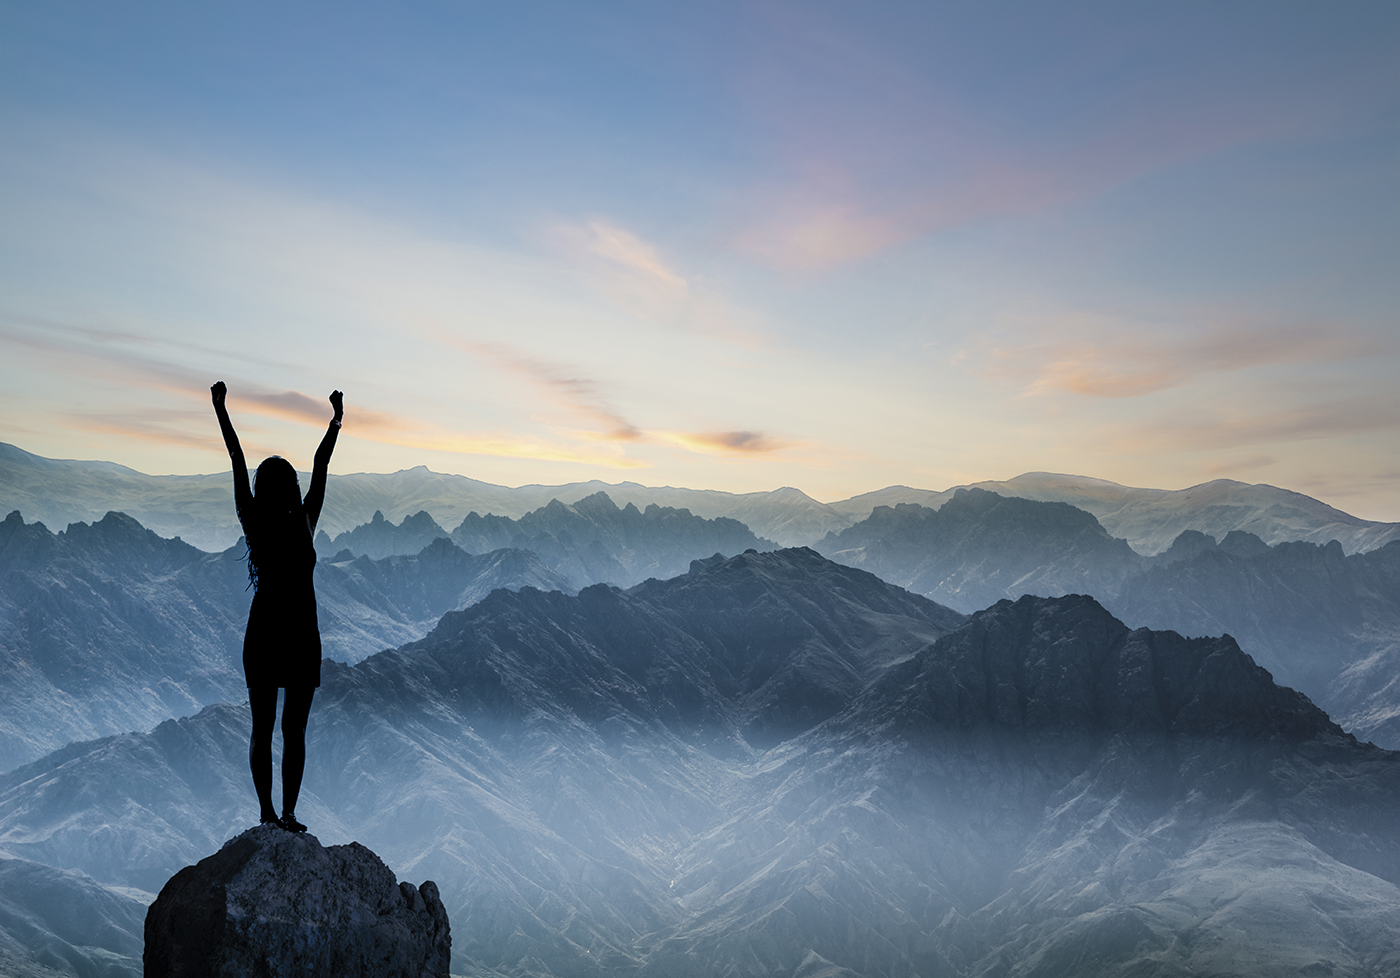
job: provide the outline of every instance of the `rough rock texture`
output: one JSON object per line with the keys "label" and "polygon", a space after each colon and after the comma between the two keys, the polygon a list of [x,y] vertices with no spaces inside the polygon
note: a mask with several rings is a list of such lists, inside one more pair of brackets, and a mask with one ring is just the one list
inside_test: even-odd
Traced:
{"label": "rough rock texture", "polygon": [[448,978],[450,958],[449,922],[435,883],[401,884],[374,852],[356,843],[325,848],[310,834],[293,834],[271,826],[259,826],[231,839],[215,854],[177,873],[165,886],[146,916],[144,961],[146,978],[333,975],[372,978]]}

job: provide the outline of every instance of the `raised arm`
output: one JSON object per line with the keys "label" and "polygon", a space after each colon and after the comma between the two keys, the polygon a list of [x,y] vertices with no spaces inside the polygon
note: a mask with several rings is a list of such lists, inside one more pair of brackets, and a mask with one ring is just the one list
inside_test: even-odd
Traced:
{"label": "raised arm", "polygon": [[342,423],[343,411],[343,396],[341,391],[336,390],[328,397],[334,409],[334,415],[316,452],[310,485],[304,499],[304,507],[310,530],[314,532],[323,505],[329,464]]}
{"label": "raised arm", "polygon": [[245,516],[251,512],[252,494],[248,478],[246,462],[239,442],[226,409],[225,402],[227,388],[222,380],[211,386],[211,394],[214,408],[219,422],[225,445],[231,460],[233,470],[235,507],[241,522]]}

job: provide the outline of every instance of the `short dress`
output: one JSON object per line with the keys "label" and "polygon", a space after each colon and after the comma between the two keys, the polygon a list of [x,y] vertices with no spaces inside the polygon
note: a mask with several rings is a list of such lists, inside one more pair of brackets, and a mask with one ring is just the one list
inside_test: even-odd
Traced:
{"label": "short dress", "polygon": [[258,564],[258,577],[243,646],[243,661],[246,683],[249,688],[268,688],[320,687],[321,681],[321,645],[313,580],[316,556],[308,529],[303,546],[300,533],[291,546]]}

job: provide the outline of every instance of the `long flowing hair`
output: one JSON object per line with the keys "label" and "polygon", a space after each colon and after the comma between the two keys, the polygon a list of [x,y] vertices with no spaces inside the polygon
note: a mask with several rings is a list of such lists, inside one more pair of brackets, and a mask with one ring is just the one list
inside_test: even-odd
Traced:
{"label": "long flowing hair", "polygon": [[297,474],[293,466],[281,456],[271,456],[263,461],[256,470],[253,488],[252,519],[245,522],[248,550],[247,561],[250,584],[255,589],[269,568],[289,565],[295,555],[305,550],[310,541]]}

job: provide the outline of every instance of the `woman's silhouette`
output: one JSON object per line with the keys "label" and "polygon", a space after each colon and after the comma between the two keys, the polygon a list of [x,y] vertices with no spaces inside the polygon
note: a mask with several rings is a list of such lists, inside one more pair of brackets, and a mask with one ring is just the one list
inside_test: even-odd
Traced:
{"label": "woman's silhouette", "polygon": [[[328,466],[343,419],[342,393],[337,390],[328,397],[335,414],[315,455],[312,478],[303,500],[294,467],[280,456],[271,456],[259,465],[251,491],[244,456],[225,407],[226,386],[221,380],[211,387],[213,403],[233,466],[235,507],[247,541],[249,577],[255,591],[243,646],[243,662],[253,719],[249,759],[263,824],[275,824],[294,832],[306,831],[294,815],[305,763],[305,731],[314,692],[320,684],[321,649],[313,581],[315,561],[313,534],[324,499]],[[284,747],[282,768],[283,814],[279,819],[272,801],[272,768],[271,745],[279,687],[286,689],[282,723]]]}

